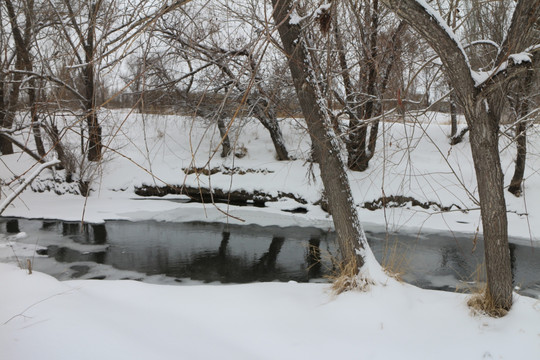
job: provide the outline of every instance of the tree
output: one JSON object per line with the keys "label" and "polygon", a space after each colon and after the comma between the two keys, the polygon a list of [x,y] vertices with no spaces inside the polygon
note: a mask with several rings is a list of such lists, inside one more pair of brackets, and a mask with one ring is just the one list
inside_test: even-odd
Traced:
{"label": "tree", "polygon": [[[307,124],[308,130],[319,165],[322,180],[338,238],[338,244],[345,267],[353,278],[358,275],[363,279],[360,285],[373,281],[371,277],[376,275],[373,266],[376,262],[371,251],[359,220],[357,211],[352,196],[345,166],[341,158],[340,144],[333,130],[332,123],[328,108],[312,66],[313,62],[310,56],[308,40],[303,34],[299,20],[298,9],[294,7],[291,0],[272,0],[273,8],[273,16],[284,48],[284,52],[289,60],[289,66],[300,105]],[[322,6],[315,13],[320,15],[323,11],[328,11],[328,7]],[[348,284],[353,287],[359,284]]]}
{"label": "tree", "polygon": [[[274,146],[278,160],[289,160],[289,156],[277,118],[275,104],[261,74],[261,64],[265,52],[257,49],[261,39],[250,23],[244,25],[251,30],[239,31],[238,37],[232,33],[227,23],[221,24],[212,16],[204,26],[193,20],[187,8],[169,17],[158,26],[154,33],[167,47],[166,51],[158,50],[158,54],[151,54],[153,58],[160,57],[160,61],[149,61],[155,68],[150,71],[166,79],[165,84],[177,94],[188,100],[190,91],[196,90],[197,86],[205,92],[221,93],[229,105],[221,108],[235,108],[229,111],[210,111],[204,108],[204,102],[197,101],[192,106],[197,114],[206,117],[217,118],[218,127],[222,136],[224,145],[228,142],[225,130],[224,117],[233,117],[239,108],[247,104],[247,113],[255,118],[268,130]],[[215,11],[218,17],[235,17],[235,10],[229,7],[221,8],[218,4],[216,8],[206,9],[211,13]],[[156,86],[163,88],[163,81]],[[184,67],[179,62],[187,63]],[[186,71],[178,70],[187,67]],[[224,150],[223,155],[230,152]],[[180,76],[171,75],[180,73]],[[193,64],[198,64],[194,69]],[[238,22],[244,22],[243,18]],[[229,34],[224,38],[225,33]]]}
{"label": "tree", "polygon": [[104,82],[103,75],[117,65],[130,54],[136,51],[131,46],[135,39],[147,28],[154,23],[163,15],[189,2],[191,0],[179,0],[171,2],[138,1],[130,2],[123,2],[112,0],[86,0],[82,1],[68,0],[51,4],[51,13],[54,17],[54,23],[57,27],[58,44],[63,45],[63,56],[61,69],[65,71],[66,82],[73,84],[72,89],[76,90],[76,97],[83,112],[87,130],[87,157],[89,161],[98,161],[102,159],[102,131],[98,117],[98,108],[106,99],[98,100],[100,94],[99,87]]}
{"label": "tree", "polygon": [[[517,151],[515,163],[514,173],[508,188],[508,191],[514,195],[519,197],[522,191],[522,187],[525,171],[527,148],[527,130],[531,122],[530,115],[535,103],[534,99],[538,95],[533,93],[534,86],[538,84],[538,74],[532,71],[529,71],[521,77],[516,80],[514,86],[514,90],[510,101],[514,110],[516,120],[515,127],[515,139]],[[540,61],[540,56],[535,61],[534,68],[538,69]]]}
{"label": "tree", "polygon": [[487,278],[487,288],[484,295],[485,303],[496,309],[509,310],[512,304],[512,282],[503,177],[498,148],[498,137],[501,111],[500,104],[501,88],[505,88],[510,80],[529,70],[532,56],[538,56],[540,46],[530,46],[529,39],[540,14],[540,0],[522,0],[517,3],[511,23],[491,71],[484,77],[472,70],[469,60],[460,42],[441,16],[422,0],[382,0],[383,3],[416,30],[431,46],[440,58],[447,78],[454,90],[459,104],[463,107],[470,134],[470,143],[477,180],[485,247],[485,255]]}
{"label": "tree", "polygon": [[[470,44],[477,44],[473,50],[467,53],[474,70],[489,68],[495,62],[499,49],[498,45],[503,42],[506,31],[510,24],[510,17],[515,6],[515,2],[495,1],[486,3],[479,0],[463,0],[467,15],[463,23],[465,39]],[[505,121],[514,122],[514,139],[517,151],[514,172],[508,188],[509,192],[516,196],[520,196],[522,189],[522,184],[525,171],[527,148],[527,130],[530,123],[529,112],[533,110],[535,101],[534,89],[539,77],[531,70],[512,81],[509,85],[505,95],[500,98],[504,105]],[[533,44],[535,40],[531,38],[526,42]],[[538,29],[535,34],[529,35],[538,37]],[[533,68],[538,68],[538,64],[533,64]]]}
{"label": "tree", "polygon": [[[24,74],[16,72],[11,76],[6,73],[15,58],[14,70],[24,70],[27,62],[25,57],[26,53],[25,48],[25,39],[29,38],[31,29],[30,26],[25,26],[25,34],[21,32],[17,19],[17,14],[12,2],[8,0],[5,4],[9,21],[9,26],[15,42],[15,50],[12,55],[7,55],[10,41],[7,33],[3,33],[3,49],[6,53],[6,57],[3,61],[2,78],[0,100],[0,127],[5,130],[10,131],[13,125],[15,117],[15,113],[19,100],[20,90]],[[12,143],[7,135],[1,133],[0,140],[0,150],[2,154],[13,154],[13,147]],[[3,28],[5,24],[1,24]]]}
{"label": "tree", "polygon": [[[389,21],[389,17],[384,15],[378,0],[345,1],[345,12],[351,19],[351,29],[344,29],[344,24],[334,19],[333,28],[333,35],[339,56],[339,68],[346,96],[338,98],[350,120],[349,124],[347,145],[348,155],[348,167],[353,170],[360,171],[366,170],[371,159],[375,152],[377,138],[379,134],[379,118],[384,111],[382,100],[390,85],[391,75],[400,59],[401,45],[401,39],[406,27],[404,23],[396,23]],[[351,38],[349,47],[359,47],[353,51],[352,61],[348,61],[342,33],[345,30]]]}

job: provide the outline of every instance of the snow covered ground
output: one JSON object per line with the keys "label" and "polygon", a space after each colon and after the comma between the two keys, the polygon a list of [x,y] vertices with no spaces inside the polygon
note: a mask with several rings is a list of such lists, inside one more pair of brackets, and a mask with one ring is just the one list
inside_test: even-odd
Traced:
{"label": "snow covered ground", "polygon": [[2,359],[81,359],[259,359],[474,359],[537,359],[540,352],[540,301],[517,296],[512,310],[505,318],[493,319],[482,316],[470,316],[465,295],[424,290],[390,280],[386,286],[378,286],[365,293],[352,292],[333,297],[325,284],[267,283],[224,286],[159,286],[129,281],[74,281],[60,282],[46,275],[37,273],[30,275],[10,265],[0,264],[0,282],[2,289],[0,300],[0,352]]}
{"label": "snow covered ground", "polygon": [[[349,357],[371,359],[502,359],[536,359],[540,353],[540,300],[516,295],[515,304],[508,316],[498,320],[470,314],[465,295],[423,290],[391,280],[364,293],[353,292],[334,297],[325,284],[270,283],[224,286],[160,286],[127,281],[59,281],[40,273],[30,275],[11,264],[0,264],[0,359],[162,359],[167,358],[204,359],[217,356],[228,359],[325,358]],[[332,227],[331,219],[315,203],[321,198],[321,187],[317,167],[308,163],[309,145],[302,120],[283,120],[282,125],[288,148],[296,161],[275,162],[270,137],[255,121],[238,121],[232,129],[237,148],[246,147],[247,155],[242,158],[219,158],[219,152],[209,160],[219,141],[216,126],[174,116],[129,114],[120,110],[101,114],[106,134],[116,134],[105,139],[105,144],[117,152],[108,151],[103,166],[85,171],[92,180],[92,192],[89,198],[68,194],[60,196],[51,191],[39,193],[27,189],[2,215],[32,218],[50,218],[99,222],[109,219],[251,223],[263,225]],[[481,229],[480,215],[474,200],[477,193],[468,142],[450,147],[447,138],[449,128],[447,115],[433,113],[420,118],[419,122],[386,122],[377,151],[367,172],[349,174],[362,222],[386,227],[390,231],[458,231],[472,234]],[[265,208],[175,202],[174,198],[140,200],[133,192],[135,186],[164,183],[251,191],[260,190],[274,195],[290,193],[309,202],[302,205],[289,198],[267,203]],[[540,217],[539,135],[536,127],[530,132],[524,197],[519,198],[507,193],[509,228],[512,241],[537,246],[540,242]],[[425,209],[407,204],[401,207],[372,211],[362,208],[363,204],[384,196],[401,195],[454,207],[448,212],[442,212],[435,206]],[[26,171],[33,163],[24,154],[1,157],[0,173],[4,180]],[[512,175],[515,149],[503,135],[501,142],[503,167],[507,185]],[[212,175],[188,174],[190,167],[218,168],[220,172]],[[52,184],[53,173],[47,171],[33,184],[36,189]],[[283,212],[300,206],[308,211],[304,214]],[[0,247],[8,247],[6,239],[0,239]],[[236,168],[236,175],[227,174],[229,168]],[[55,184],[59,190],[66,189],[66,184]],[[10,192],[4,185],[2,198]]]}

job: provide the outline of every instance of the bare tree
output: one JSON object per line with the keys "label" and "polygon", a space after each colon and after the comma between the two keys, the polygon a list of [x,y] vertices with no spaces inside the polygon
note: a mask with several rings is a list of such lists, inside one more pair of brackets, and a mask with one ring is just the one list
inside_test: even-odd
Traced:
{"label": "bare tree", "polygon": [[[339,67],[345,93],[344,97],[337,96],[339,101],[350,119],[348,133],[348,165],[350,169],[358,171],[365,171],[375,151],[379,127],[379,118],[384,111],[382,101],[384,95],[387,91],[393,71],[397,68],[396,64],[400,61],[401,43],[401,38],[406,28],[405,23],[393,23],[384,13],[377,0],[351,1],[345,1],[345,16],[350,17],[351,28],[344,28],[343,22],[333,21],[333,34],[339,55]],[[344,44],[343,34],[345,30],[351,38],[352,47],[359,46],[354,51],[350,62]],[[339,7],[335,5],[335,12]]]}
{"label": "bare tree", "polygon": [[[457,99],[464,110],[467,123],[470,130],[470,142],[477,180],[485,245],[485,256],[487,275],[487,289],[485,295],[486,302],[497,309],[510,309],[512,302],[512,282],[503,177],[498,148],[498,138],[501,109],[498,100],[501,96],[500,89],[506,87],[509,80],[527,71],[531,63],[531,56],[538,56],[539,46],[530,47],[530,35],[540,13],[540,0],[522,0],[517,3],[510,26],[492,69],[484,79],[471,69],[470,62],[457,37],[438,13],[423,1],[415,0],[382,0],[383,3],[414,28],[431,46],[441,59],[444,71],[456,94]],[[511,54],[528,51],[526,59]]]}
{"label": "bare tree", "polygon": [[71,88],[78,91],[77,99],[84,114],[88,137],[87,156],[89,161],[99,161],[102,157],[102,130],[99,122],[97,109],[107,100],[99,99],[100,95],[99,86],[104,80],[104,74],[111,72],[113,67],[122,62],[127,56],[135,51],[131,46],[135,39],[147,28],[152,25],[163,15],[189,2],[189,0],[181,0],[170,2],[151,2],[147,1],[127,2],[121,2],[113,0],[63,0],[59,2],[50,2],[51,10],[60,40],[58,42],[64,45],[63,71],[66,82],[72,84]]}
{"label": "bare tree", "polygon": [[[232,117],[240,107],[246,107],[247,114],[254,116],[268,131],[275,147],[277,160],[289,160],[289,156],[276,114],[276,105],[260,74],[264,53],[256,50],[262,38],[249,23],[245,25],[252,30],[242,31],[238,38],[226,29],[221,29],[223,25],[211,18],[204,26],[193,21],[187,9],[182,9],[174,18],[168,17],[153,33],[169,47],[164,54],[151,56],[168,56],[171,63],[179,60],[187,65],[166,63],[162,61],[155,61],[151,63],[159,68],[149,71],[167,80],[157,84],[158,88],[169,87],[175,93],[188,99],[189,92],[202,87],[204,92],[212,92],[222,94],[227,100],[229,111],[222,114],[216,114],[220,131],[224,136],[223,127],[219,122],[223,122],[223,117]],[[227,8],[210,9],[222,15],[234,16],[234,10]],[[210,113],[199,100],[194,107],[198,114]],[[225,32],[229,33],[224,40]]]}
{"label": "bare tree", "polygon": [[[370,281],[369,276],[375,275],[367,272],[367,268],[374,260],[359,220],[357,211],[351,193],[345,166],[341,158],[340,144],[333,130],[331,118],[326,102],[319,85],[320,81],[315,74],[310,56],[310,47],[307,37],[303,34],[299,19],[298,9],[294,7],[291,0],[273,0],[274,12],[273,14],[285,52],[289,60],[289,67],[300,104],[307,124],[308,130],[319,165],[321,176],[328,201],[329,207],[338,236],[338,244],[344,262],[353,275],[363,276],[365,281]],[[329,8],[324,6],[316,10],[319,16]]]}

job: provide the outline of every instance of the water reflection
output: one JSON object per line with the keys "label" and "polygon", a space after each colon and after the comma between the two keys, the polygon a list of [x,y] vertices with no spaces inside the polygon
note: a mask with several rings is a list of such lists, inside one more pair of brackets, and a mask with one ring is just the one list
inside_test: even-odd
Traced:
{"label": "water reflection", "polygon": [[[68,236],[75,241],[82,244],[105,244],[107,241],[107,232],[105,224],[92,224],[77,222],[62,222],[62,236]],[[43,222],[43,228],[47,228],[52,227],[51,222]]]}
{"label": "water reflection", "polygon": [[316,237],[311,237],[309,241],[306,259],[308,267],[308,276],[311,278],[317,278],[322,276],[322,262],[320,244],[320,239]]}
{"label": "water reflection", "polygon": [[[335,234],[318,229],[293,227],[229,226],[222,224],[194,223],[175,223],[111,221],[104,224],[82,224],[78,222],[39,221],[0,218],[0,231],[8,235],[22,231],[30,235],[25,239],[16,239],[12,241],[25,241],[47,247],[45,253],[58,264],[65,264],[60,272],[57,266],[50,270],[51,274],[64,279],[66,275],[72,278],[102,278],[106,276],[97,272],[92,264],[102,264],[121,270],[128,270],[149,275],[163,275],[176,279],[192,279],[206,282],[243,283],[258,281],[284,281],[293,280],[303,282],[322,278],[331,274],[333,266],[331,259],[336,252]],[[368,231],[368,240],[377,259],[382,262],[398,264],[397,270],[404,280],[422,287],[453,290],[463,282],[482,279],[483,249],[481,238],[474,246],[471,236],[454,237],[442,234],[398,235],[388,236],[385,232]],[[532,247],[510,244],[513,278],[516,285],[524,289],[540,289],[540,255]],[[40,272],[40,266],[46,267],[44,259],[36,257],[34,268]]]}
{"label": "water reflection", "polygon": [[6,232],[8,233],[15,234],[20,232],[18,220],[16,219],[11,219],[6,222]]}
{"label": "water reflection", "polygon": [[104,264],[106,256],[106,251],[87,252],[83,252],[66,247],[60,247],[55,245],[51,245],[47,247],[46,254],[50,257],[54,258],[56,261],[61,262],[73,263],[74,262],[92,262],[100,264]]}

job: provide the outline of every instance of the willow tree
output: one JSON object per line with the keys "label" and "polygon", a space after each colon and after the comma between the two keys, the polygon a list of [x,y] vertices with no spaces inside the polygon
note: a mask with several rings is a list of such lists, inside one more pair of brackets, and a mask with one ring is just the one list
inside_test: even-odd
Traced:
{"label": "willow tree", "polygon": [[477,181],[485,246],[485,258],[487,278],[487,287],[483,303],[495,310],[509,310],[512,304],[512,281],[503,175],[499,154],[498,139],[501,110],[501,99],[510,81],[526,72],[530,69],[534,58],[539,56],[540,44],[529,43],[540,15],[540,0],[520,0],[516,5],[510,25],[502,43],[493,67],[490,71],[482,73],[473,71],[468,58],[458,38],[440,15],[423,0],[382,0],[383,3],[411,26],[427,41],[440,58],[447,78],[454,90],[458,102],[463,108],[470,134],[470,143]]}

